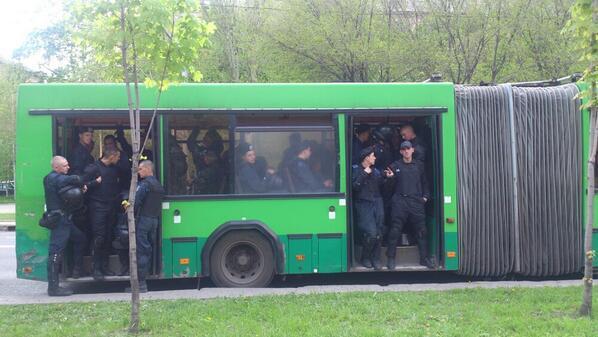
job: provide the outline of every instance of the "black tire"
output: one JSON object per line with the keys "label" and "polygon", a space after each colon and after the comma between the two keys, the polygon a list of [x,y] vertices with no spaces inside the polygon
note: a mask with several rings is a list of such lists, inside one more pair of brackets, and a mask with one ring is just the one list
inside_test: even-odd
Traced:
{"label": "black tire", "polygon": [[215,243],[210,255],[210,276],[213,282],[219,287],[227,287],[231,288],[242,287],[266,287],[271,281],[274,275],[274,254],[271,246],[268,240],[262,235],[256,231],[250,230],[248,231],[234,231],[226,234]]}

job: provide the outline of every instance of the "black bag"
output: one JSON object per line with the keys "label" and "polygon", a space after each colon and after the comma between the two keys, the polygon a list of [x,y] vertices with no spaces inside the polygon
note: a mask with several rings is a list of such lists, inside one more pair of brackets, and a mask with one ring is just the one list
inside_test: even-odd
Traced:
{"label": "black bag", "polygon": [[42,217],[39,221],[40,226],[51,230],[55,228],[60,220],[63,214],[62,211],[58,210],[55,210],[51,211],[47,211],[43,213]]}

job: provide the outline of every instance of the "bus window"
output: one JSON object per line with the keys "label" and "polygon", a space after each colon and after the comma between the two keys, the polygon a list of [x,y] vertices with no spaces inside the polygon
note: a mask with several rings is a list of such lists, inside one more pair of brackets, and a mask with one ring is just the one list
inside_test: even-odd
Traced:
{"label": "bus window", "polygon": [[259,130],[248,128],[238,128],[235,133],[235,192],[239,194],[286,193],[317,193],[338,191],[336,175],[338,163],[334,130],[330,128],[302,128],[298,130],[283,131],[269,128]]}
{"label": "bus window", "polygon": [[166,185],[167,193],[171,195],[206,195],[229,194],[227,173],[229,165],[228,153],[229,130],[229,117],[225,115],[205,114],[199,115],[181,114],[179,115],[171,115],[166,117],[169,133],[167,141],[167,163]]}

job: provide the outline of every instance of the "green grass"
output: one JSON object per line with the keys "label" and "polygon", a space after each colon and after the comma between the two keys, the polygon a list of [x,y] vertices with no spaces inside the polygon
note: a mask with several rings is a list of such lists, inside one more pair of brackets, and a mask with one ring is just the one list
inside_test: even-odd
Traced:
{"label": "green grass", "polygon": [[11,196],[0,195],[0,204],[11,203],[15,203],[14,196],[11,195]]}
{"label": "green grass", "polygon": [[15,219],[15,214],[13,213],[0,213],[0,221],[14,221]]}
{"label": "green grass", "polygon": [[[157,301],[142,301],[141,320],[142,336],[391,336],[586,336],[598,336],[598,321],[576,317],[575,311],[581,300],[581,287],[563,288],[515,289],[479,289],[442,292],[398,293],[358,293],[274,296],[232,299]],[[129,315],[129,303],[74,303],[64,304],[0,306],[0,336],[125,336]],[[598,308],[598,301],[594,295],[594,308]]]}

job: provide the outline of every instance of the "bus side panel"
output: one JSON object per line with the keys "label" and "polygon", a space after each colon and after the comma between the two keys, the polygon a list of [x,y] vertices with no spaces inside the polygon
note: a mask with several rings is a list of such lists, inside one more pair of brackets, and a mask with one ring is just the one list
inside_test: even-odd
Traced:
{"label": "bus side panel", "polygon": [[[301,273],[326,272],[339,272],[346,271],[346,215],[344,203],[337,198],[322,198],[288,199],[273,199],[233,200],[210,200],[168,201],[168,209],[163,209],[162,223],[163,247],[163,276],[167,278],[174,277],[172,270],[177,268],[176,261],[171,260],[177,255],[176,248],[169,241],[179,238],[197,238],[198,271],[201,275],[201,256],[206,239],[222,224],[232,221],[258,221],[265,224],[280,238],[290,235],[310,235],[311,239],[303,245],[294,240],[292,257],[289,249],[292,239],[281,239],[286,257],[284,273]],[[311,254],[308,271],[305,260],[308,256],[296,258],[303,254]],[[319,259],[318,250],[324,251],[327,257]],[[337,209],[333,217],[329,211],[331,205]],[[173,216],[177,209],[180,213],[179,217]]]}
{"label": "bus side panel", "polygon": [[[456,130],[454,93],[453,92],[447,105],[448,111],[442,115],[441,123],[442,145],[442,169],[443,195],[444,200],[441,200],[440,204],[443,208],[443,212],[444,219],[441,219],[444,231],[444,265],[446,270],[457,270],[459,266],[458,237],[458,222],[457,213],[458,207],[457,184],[457,170],[456,143],[457,138]],[[448,218],[454,219],[453,223],[446,222]]]}
{"label": "bus side panel", "polygon": [[50,170],[50,162],[53,154],[52,143],[52,118],[48,116],[29,116],[27,107],[23,102],[23,95],[19,96],[19,109],[17,115],[17,120],[16,159],[16,237],[17,277],[28,279],[47,280],[47,258],[49,235],[49,231],[39,226],[38,222],[44,210],[44,201],[43,178]]}

